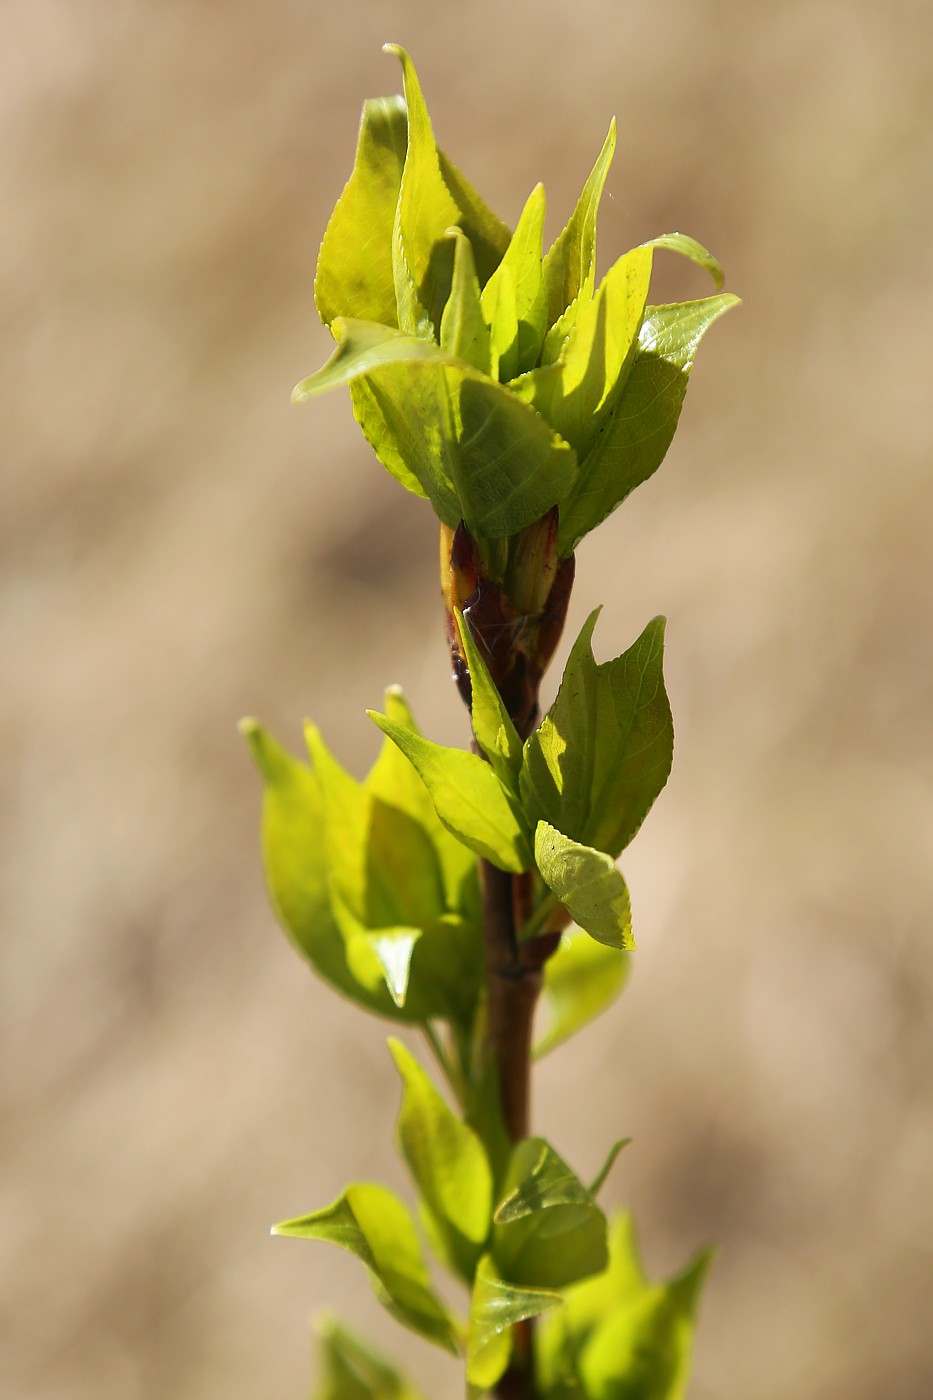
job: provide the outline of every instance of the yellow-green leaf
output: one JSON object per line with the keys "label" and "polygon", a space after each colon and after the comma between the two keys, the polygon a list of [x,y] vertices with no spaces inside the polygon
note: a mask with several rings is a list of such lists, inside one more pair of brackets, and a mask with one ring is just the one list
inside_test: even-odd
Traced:
{"label": "yellow-green leaf", "polygon": [[321,320],[329,326],[336,317],[352,317],[398,325],[392,254],[392,234],[407,145],[407,119],[404,101],[399,96],[365,101],[353,171],[327,225],[318,259],[314,292]]}
{"label": "yellow-green leaf", "polygon": [[385,716],[369,710],[370,717],[401,750],[417,770],[428,789],[440,820],[447,829],[472,850],[501,868],[517,873],[530,867],[531,858],[527,832],[514,804],[491,767],[475,754],[438,745],[413,734]]}
{"label": "yellow-green leaf", "polygon": [[639,332],[637,351],[623,389],[594,446],[581,462],[572,488],[561,504],[559,548],[563,558],[573,552],[578,542],[601,522],[640,484],[652,475],[665,456],[677,426],[697,348],[705,332],[716,319],[739,302],[735,296],[722,294],[702,300],[648,308]]}
{"label": "yellow-green leaf", "polygon": [[504,1196],[494,1214],[493,1255],[501,1276],[519,1285],[552,1288],[562,1288],[582,1278],[603,1271],[608,1261],[606,1220],[599,1206],[563,1159],[541,1138],[529,1138],[515,1145],[505,1179]]}
{"label": "yellow-green leaf", "polygon": [[321,1361],[319,1381],[312,1400],[420,1400],[417,1392],[408,1385],[396,1369],[359,1336],[332,1318],[326,1317],[315,1323]]}
{"label": "yellow-green leaf", "polygon": [[543,998],[548,1027],[534,1047],[535,1057],[541,1057],[564,1042],[610,1007],[619,995],[627,980],[630,966],[629,955],[596,941],[579,930],[571,930],[563,936],[557,952],[545,963]]}
{"label": "yellow-green leaf", "polygon": [[596,226],[599,205],[616,144],[616,123],[613,117],[605,142],[581,194],[571,218],[544,258],[544,273],[548,302],[548,325],[552,326],[571,304],[576,302],[581,310],[592,295],[595,279]]}
{"label": "yellow-green leaf", "polygon": [[389,1039],[389,1048],[403,1081],[404,1091],[398,1123],[399,1142],[423,1201],[431,1213],[435,1229],[444,1242],[445,1255],[462,1278],[470,1281],[490,1227],[492,1200],[492,1176],[484,1148],[478,1136],[448,1106],[417,1061],[400,1041]]}
{"label": "yellow-green leaf", "polygon": [[328,1241],[356,1255],[370,1271],[377,1295],[395,1316],[409,1328],[455,1354],[458,1350],[459,1328],[434,1291],[412,1219],[405,1205],[388,1189],[375,1183],[358,1183],[347,1187],[339,1199],[328,1208],[275,1225],[272,1234]]}
{"label": "yellow-green leaf", "polygon": [[504,257],[483,290],[481,302],[484,319],[489,327],[492,353],[492,373],[504,382],[536,365],[547,325],[547,302],[542,265],[542,240],[546,201],[543,185],[538,184],[529,197]]}
{"label": "yellow-green leaf", "polygon": [[636,945],[632,933],[630,899],[625,881],[610,856],[571,840],[542,820],[538,824],[535,841],[535,855],[537,866],[545,882],[578,925],[599,942],[618,949],[634,950]]}
{"label": "yellow-green leaf", "polygon": [[471,1303],[467,1347],[467,1378],[469,1385],[481,1393],[492,1389],[507,1369],[512,1350],[512,1329],[516,1323],[537,1316],[561,1302],[559,1292],[543,1288],[522,1287],[505,1281],[499,1276],[491,1256],[487,1255],[481,1259],[477,1268]]}
{"label": "yellow-green leaf", "polygon": [[455,620],[469,671],[471,686],[471,718],[476,739],[497,775],[508,790],[517,795],[518,776],[522,761],[522,744],[502,699],[492,680],[481,652],[474,638],[469,624],[459,611],[455,611]]}

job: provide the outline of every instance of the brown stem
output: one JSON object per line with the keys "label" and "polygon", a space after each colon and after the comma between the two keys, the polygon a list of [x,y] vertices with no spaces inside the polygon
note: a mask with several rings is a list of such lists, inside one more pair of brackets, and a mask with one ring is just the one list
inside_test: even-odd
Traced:
{"label": "brown stem", "polygon": [[[504,575],[493,579],[486,571],[489,562],[462,522],[456,530],[441,526],[441,580],[455,680],[466,705],[472,710],[472,682],[454,614],[459,612],[484,657],[490,676],[521,739],[527,739],[537,721],[539,683],[562,632],[574,574],[574,556],[561,560],[557,554],[558,520],[556,508],[510,542]],[[518,935],[533,911],[533,873],[511,875],[482,858],[479,863],[483,907],[486,1001],[486,1052],[496,1067],[504,1126],[514,1143],[529,1135],[531,1054],[534,1014],[542,984],[544,963],[556,949],[561,933],[551,931],[520,945]],[[532,1321],[526,1320],[513,1327],[513,1359],[494,1391],[499,1400],[535,1400]],[[474,738],[474,752],[482,752]]]}
{"label": "brown stem", "polygon": [[541,965],[531,965],[521,956],[516,935],[516,883],[527,883],[527,876],[512,876],[482,859],[480,869],[483,897],[487,999],[487,1044],[497,1068],[504,1123],[510,1138],[517,1141],[529,1135],[531,1045],[534,1013],[542,982]]}
{"label": "brown stem", "polygon": [[[560,934],[545,935],[521,946],[516,935],[531,909],[531,872],[514,876],[481,859],[480,870],[483,900],[487,1001],[487,1047],[496,1065],[504,1123],[510,1138],[516,1142],[530,1134],[531,1052],[534,1014],[543,979],[543,964],[556,947]],[[529,1318],[513,1328],[513,1358],[494,1391],[499,1400],[535,1400],[533,1357],[533,1321]]]}

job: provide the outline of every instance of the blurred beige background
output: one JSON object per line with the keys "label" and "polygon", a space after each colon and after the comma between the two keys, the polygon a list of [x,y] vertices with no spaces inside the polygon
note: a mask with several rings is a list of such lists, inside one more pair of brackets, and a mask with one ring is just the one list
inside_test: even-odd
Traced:
{"label": "blurred beige background", "polygon": [[[635,978],[617,1010],[540,1071],[537,1122],[586,1174],[616,1135],[633,1134],[607,1193],[636,1210],[650,1267],[669,1270],[706,1239],[720,1244],[697,1347],[693,1400],[926,1400],[933,1394],[931,1184],[931,550],[929,359],[933,10],[908,1],[750,5],[714,0],[473,0],[472,4],[292,0],[4,0],[0,77],[2,507],[0,517],[3,920],[0,1020],[0,1394],[13,1400],[255,1400],[308,1393],[308,1316],[334,1306],[406,1358],[432,1400],[459,1395],[458,1373],[383,1317],[355,1262],[325,1247],[268,1239],[269,1222],[327,1203],[351,1176],[403,1181],[390,1142],[398,1092],[380,1024],[353,1013],[304,972],[266,910],[256,849],[259,788],[234,729],[239,715],[257,713],[295,746],[308,712],[358,773],[376,750],[362,709],[399,680],[436,738],[462,743],[465,723],[445,673],[432,518],[370,459],[342,396],[292,410],[288,391],[328,350],[310,299],[316,244],[351,163],[360,101],[400,86],[386,38],[413,49],[442,143],[509,220],[539,177],[548,185],[551,235],[566,216],[615,111],[622,136],[601,225],[601,266],[643,237],[680,227],[714,249],[746,304],[710,332],[669,462],[581,551],[572,627],[601,599],[598,655],[616,654],[657,610],[669,614],[669,677],[679,745],[670,787],[626,859],[640,942]],[[707,293],[699,271],[660,256],[655,299]]]}

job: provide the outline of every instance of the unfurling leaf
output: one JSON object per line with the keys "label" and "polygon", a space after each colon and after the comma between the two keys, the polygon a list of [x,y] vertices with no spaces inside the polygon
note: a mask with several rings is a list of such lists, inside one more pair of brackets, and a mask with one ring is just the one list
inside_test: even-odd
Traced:
{"label": "unfurling leaf", "polygon": [[470,1387],[481,1393],[490,1390],[502,1376],[508,1365],[512,1348],[512,1329],[516,1323],[541,1314],[562,1301],[559,1293],[548,1288],[525,1287],[503,1280],[499,1275],[492,1257],[487,1255],[481,1259],[477,1268],[471,1303],[467,1347],[467,1379]]}
{"label": "unfurling leaf", "polygon": [[538,360],[547,324],[547,301],[542,264],[542,235],[546,201],[543,185],[538,184],[529,197],[505,255],[482,292],[481,305],[484,318],[489,327],[492,353],[492,375],[505,382],[534,367]]}
{"label": "unfurling leaf", "polygon": [[594,1400],[683,1400],[687,1382],[697,1299],[711,1256],[702,1251],[683,1272],[661,1284],[648,1281],[638,1253],[631,1217],[624,1215],[615,1218],[610,1228],[610,1257],[608,1270],[565,1291],[565,1306],[543,1322],[537,1339],[538,1379],[545,1394],[583,1395]]}
{"label": "unfurling leaf", "polygon": [[553,326],[569,306],[582,309],[592,295],[595,279],[596,224],[600,200],[616,146],[616,124],[613,118],[600,154],[589,176],[570,220],[544,258],[544,273],[548,302],[548,325]]}
{"label": "unfurling leaf", "polygon": [[579,465],[571,492],[561,501],[560,550],[562,557],[571,554],[580,540],[597,526],[639,485],[652,475],[665,456],[677,426],[697,348],[704,333],[716,319],[740,301],[734,295],[722,294],[703,300],[648,308],[640,329],[637,351],[623,390],[593,447]]}
{"label": "unfurling leaf", "polygon": [[328,1241],[356,1255],[370,1271],[377,1296],[394,1315],[409,1328],[455,1354],[458,1349],[459,1331],[456,1323],[433,1290],[415,1227],[407,1208],[389,1189],[375,1183],[359,1183],[349,1186],[335,1203],[323,1210],[275,1225],[272,1234]]}
{"label": "unfurling leaf", "polygon": [[538,825],[535,842],[535,859],[543,879],[577,924],[599,942],[616,949],[634,950],[636,946],[632,932],[629,894],[624,879],[609,855],[573,841],[542,820]]}
{"label": "unfurling leaf", "polygon": [[315,280],[315,301],[323,323],[329,327],[336,317],[349,317],[397,326],[397,314],[392,255],[392,236],[407,145],[407,115],[404,101],[399,97],[387,97],[364,102],[354,170],[330,218],[320,250]]}
{"label": "unfurling leaf", "polygon": [[503,1277],[524,1286],[560,1288],[604,1269],[608,1261],[605,1216],[588,1191],[558,1154],[542,1139],[529,1137],[516,1145],[506,1174],[504,1195],[494,1214],[493,1251],[496,1265]]}
{"label": "unfurling leaf", "polygon": [[[478,887],[475,858],[441,826],[423,783],[393,743],[387,741],[366,783],[358,784],[338,764],[312,726],[308,732],[318,771],[292,758],[252,719],[241,725],[265,782],[262,828],[263,863],[273,905],[288,934],[323,979],[367,1009],[395,1020],[417,1022],[437,1017],[466,1026],[472,1021],[480,979]],[[397,724],[414,730],[414,722],[399,691],[387,692],[386,708]]]}
{"label": "unfurling leaf", "polygon": [[517,795],[518,776],[522,761],[522,744],[472,633],[470,626],[459,611],[455,610],[455,618],[462,647],[469,671],[471,688],[471,718],[476,739],[493,769],[507,790]]}
{"label": "unfurling leaf", "polygon": [[361,984],[349,969],[343,937],[332,913],[328,891],[326,854],[323,836],[325,824],[323,799],[315,772],[286,752],[255,720],[245,720],[240,724],[265,783],[261,841],[263,862],[271,903],[285,931],[318,973],[338,991],[380,1014],[391,1016],[396,1012],[384,986],[372,989]]}
{"label": "unfurling leaf", "polygon": [[340,385],[364,378],[371,392],[364,402],[365,419],[360,423],[382,463],[406,485],[413,478],[442,521],[454,528],[462,517],[476,537],[495,539],[515,534],[541,518],[570,489],[576,468],[575,454],[539,414],[503,386],[429,340],[388,327],[348,319],[333,322],[340,341],[334,355],[322,369],[297,385],[293,397],[299,403]]}
{"label": "unfurling leaf", "polygon": [[383,715],[370,711],[369,716],[408,758],[423,780],[433,800],[439,819],[448,830],[468,847],[502,869],[517,873],[531,867],[531,856],[527,833],[512,801],[491,767],[475,754],[434,744],[412,733]]}
{"label": "unfurling leaf", "polygon": [[522,802],[529,824],[544,820],[571,839],[617,857],[637,831],[667,779],[673,756],[673,726],[662,674],[664,619],[655,619],[629,649],[614,660],[597,665],[592,653],[591,640],[596,612],[586,622],[570,654],[558,694],[547,716],[525,745],[521,782]]}
{"label": "unfurling leaf", "polygon": [[492,1205],[492,1175],[483,1145],[471,1128],[453,1113],[416,1060],[398,1040],[390,1039],[389,1047],[403,1081],[404,1093],[398,1124],[399,1141],[423,1201],[430,1212],[435,1234],[443,1242],[446,1261],[466,1280],[470,1282],[489,1230]]}
{"label": "unfurling leaf", "polygon": [[563,936],[557,951],[545,964],[543,994],[548,1023],[545,1032],[534,1047],[535,1057],[541,1057],[561,1044],[605,1011],[619,995],[627,980],[630,964],[628,955],[599,943],[579,930],[571,930]]}
{"label": "unfurling leaf", "polygon": [[627,1137],[616,1140],[612,1145],[601,1168],[588,1188],[591,1195],[595,1198],[611,1172],[617,1158],[623,1149],[631,1143],[632,1139]]}
{"label": "unfurling leaf", "polygon": [[321,1361],[320,1381],[312,1400],[420,1400],[417,1392],[406,1383],[395,1368],[352,1331],[330,1317],[316,1323]]}

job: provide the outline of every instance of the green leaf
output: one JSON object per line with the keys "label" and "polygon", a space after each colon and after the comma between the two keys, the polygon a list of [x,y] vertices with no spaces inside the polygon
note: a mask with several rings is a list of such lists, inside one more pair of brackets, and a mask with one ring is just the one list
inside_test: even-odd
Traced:
{"label": "green leaf", "polygon": [[299,403],[338,385],[365,376],[372,392],[364,401],[364,432],[385,467],[407,486],[413,477],[441,520],[454,528],[463,517],[474,535],[492,539],[514,534],[541,518],[570,487],[575,471],[575,455],[536,411],[519,401],[510,391],[431,342],[367,322],[337,320],[333,326],[342,339],[330,361],[321,370],[298,385],[293,395]]}
{"label": "green leaf", "polygon": [[314,1394],[314,1400],[420,1400],[419,1396],[403,1379],[395,1368],[352,1331],[329,1317],[316,1323],[315,1329],[319,1336],[321,1363],[320,1383]]}
{"label": "green leaf", "polygon": [[[382,745],[378,758],[363,784],[372,798],[398,810],[417,823],[429,834],[439,863],[446,910],[479,921],[480,915],[477,863],[474,855],[441,824],[428,791],[417,772],[395,743],[388,740]],[[400,687],[389,686],[384,697],[385,715],[417,736],[420,731]]]}
{"label": "green leaf", "polygon": [[485,375],[492,374],[492,357],[489,329],[482,315],[480,291],[471,244],[459,228],[451,231],[455,248],[453,274],[450,296],[444,309],[440,327],[440,345],[447,353],[464,361]]}
{"label": "green leaf", "polygon": [[401,1009],[406,1005],[414,950],[424,931],[418,927],[389,927],[369,928],[361,924],[347,908],[336,904],[335,914],[345,941],[348,964],[357,980],[368,986],[376,986],[380,980],[384,982],[395,1005]]}
{"label": "green leaf", "polygon": [[558,1289],[604,1269],[608,1261],[606,1219],[596,1202],[569,1167],[542,1138],[529,1138],[515,1145],[506,1176],[504,1197],[494,1213],[493,1253],[500,1275],[516,1284]]}
{"label": "green leaf", "polygon": [[491,1257],[487,1255],[481,1259],[477,1268],[471,1303],[467,1347],[467,1381],[481,1393],[492,1389],[505,1372],[511,1355],[512,1339],[511,1330],[517,1323],[540,1314],[561,1301],[560,1294],[550,1289],[522,1287],[505,1281],[499,1277]]}
{"label": "green leaf", "polygon": [[489,1231],[492,1202],[492,1178],[484,1147],[473,1130],[453,1113],[416,1060],[398,1040],[389,1039],[389,1047],[403,1081],[404,1091],[398,1126],[400,1146],[423,1199],[432,1216],[435,1229],[445,1246],[444,1256],[465,1281],[472,1281],[475,1267]]}
{"label": "green leaf", "polygon": [[545,882],[578,925],[599,942],[614,948],[634,950],[636,946],[632,935],[630,901],[625,881],[609,855],[573,841],[542,820],[538,825],[535,840],[535,857],[538,868]]}
{"label": "green leaf", "polygon": [[475,754],[438,745],[413,734],[384,715],[369,710],[369,716],[387,736],[394,741],[416,769],[427,787],[442,824],[468,847],[502,869],[518,873],[530,867],[531,859],[527,833],[501,783],[490,766]]}
{"label": "green leaf", "polygon": [[640,246],[647,249],[655,248],[666,249],[683,255],[709,272],[717,289],[721,289],[724,283],[724,271],[716,258],[700,243],[688,235],[675,232],[653,238]]}
{"label": "green leaf", "polygon": [[347,774],[327,748],[317,728],[309,723],[306,727],[307,742],[323,794],[326,814],[326,848],[331,888],[355,918],[368,927],[410,927],[433,921],[445,911],[445,901],[438,859],[429,831],[402,810],[379,800]]}
{"label": "green leaf", "polygon": [[356,1255],[370,1271],[378,1297],[401,1322],[421,1335],[456,1354],[458,1349],[458,1330],[455,1322],[434,1292],[411,1216],[401,1201],[389,1189],[375,1183],[360,1183],[349,1186],[338,1200],[323,1210],[276,1225],[272,1234],[328,1241]]}
{"label": "green leaf", "polygon": [[683,1272],[665,1283],[655,1285],[647,1278],[639,1256],[630,1215],[617,1216],[610,1226],[610,1262],[606,1272],[566,1289],[564,1308],[546,1317],[538,1331],[536,1351],[539,1389],[549,1396],[585,1395],[588,1400],[682,1400],[685,1390],[697,1297],[711,1256],[701,1252]]}
{"label": "green leaf", "polygon": [[[420,1021],[439,1016],[466,1027],[472,1020],[481,977],[481,957],[478,937],[479,899],[475,862],[441,826],[424,785],[388,739],[367,781],[360,785],[339,765],[312,724],[306,732],[323,802],[313,848],[327,886],[328,915],[341,935],[346,966],[353,985],[374,997],[384,982],[392,1002],[379,998],[379,1009],[388,1015],[393,1002],[405,1021]],[[398,692],[388,693],[387,704],[401,728],[414,725],[407,707]]]}
{"label": "green leaf", "polygon": [[392,1017],[396,1013],[384,986],[369,987],[360,983],[349,968],[343,938],[332,914],[327,881],[327,865],[323,833],[325,824],[323,800],[317,778],[310,768],[289,755],[254,719],[244,720],[240,727],[265,782],[261,835],[262,857],[270,899],[276,915],[293,943],[312,965],[317,973],[338,991],[376,1013]]}
{"label": "green leaf", "polygon": [[603,189],[616,145],[616,124],[613,118],[600,154],[589,176],[570,220],[547,254],[544,260],[544,273],[548,302],[548,325],[553,325],[567,308],[575,301],[582,308],[592,295],[595,279],[595,252],[597,215]]}
{"label": "green leaf", "polygon": [[486,204],[474,188],[442,150],[438,148],[439,163],[444,181],[460,212],[458,223],[470,242],[475,260],[480,286],[485,285],[503,256],[511,240],[511,230]]}
{"label": "green leaf", "polygon": [[651,248],[638,248],[620,258],[605,277],[592,300],[577,314],[556,360],[531,371],[510,386],[521,399],[535,407],[582,458],[591,449],[624,386],[634,359],[651,276],[652,256]]}
{"label": "green leaf", "polygon": [[628,956],[595,941],[578,930],[573,930],[563,936],[557,952],[545,963],[543,997],[548,1017],[548,1029],[535,1045],[534,1056],[541,1057],[564,1042],[607,1009],[616,999],[627,981],[630,965]]}
{"label": "green leaf", "polygon": [[573,1358],[598,1323],[616,1307],[641,1294],[649,1285],[639,1257],[632,1218],[628,1212],[613,1215],[608,1232],[608,1266],[604,1272],[575,1284],[565,1291],[565,1307],[547,1320],[539,1335],[538,1352],[550,1385],[561,1367],[561,1359]]}
{"label": "green leaf", "polygon": [[637,1297],[616,1307],[602,1317],[582,1348],[578,1369],[586,1394],[594,1400],[682,1400],[686,1394],[696,1310],[700,1290],[711,1261],[711,1253],[703,1252],[679,1275],[667,1283],[647,1288]]}
{"label": "green leaf", "polygon": [[608,1152],[605,1161],[588,1189],[592,1196],[596,1197],[609,1175],[621,1151],[631,1143],[632,1139],[628,1137],[615,1140]]}
{"label": "green leaf", "polygon": [[481,304],[484,317],[489,327],[492,353],[492,374],[507,382],[536,364],[542,345],[547,324],[547,302],[542,265],[542,239],[546,203],[544,187],[539,183],[529,197],[504,257],[482,292]]}
{"label": "green leaf", "polygon": [[673,757],[673,725],[662,673],[664,618],[656,618],[620,657],[597,666],[590,645],[596,614],[592,614],[573,647],[556,700],[539,728],[525,744],[520,784],[523,807],[530,826],[542,819],[575,841],[582,842],[615,858],[634,836],[668,778]]}
{"label": "green leaf", "polygon": [[[407,52],[397,44],[386,44],[383,51],[395,54],[401,62],[408,115],[408,144],[396,214],[392,246],[395,266],[395,284],[400,326],[405,330],[431,335],[431,326],[419,324],[422,313],[426,313],[434,327],[439,327],[443,308],[449,294],[453,249],[445,236],[447,229],[458,221],[459,210],[442,176],[434,134],[416,71]],[[410,298],[413,284],[414,304]]]}
{"label": "green leaf", "polygon": [[652,475],[665,456],[677,426],[697,348],[704,333],[715,320],[739,302],[733,295],[722,294],[702,300],[648,308],[639,333],[638,349],[624,387],[595,445],[581,463],[572,488],[561,504],[559,547],[562,558],[572,553],[581,539],[598,525],[640,484]]}
{"label": "green leaf", "polygon": [[584,836],[594,773],[595,733],[597,712],[597,669],[590,642],[600,610],[596,608],[588,617],[570,652],[555,701],[542,722],[525,743],[520,781],[522,803],[529,825],[535,827],[542,818],[577,836]]}
{"label": "green leaf", "polygon": [[315,281],[315,300],[323,323],[330,326],[335,317],[350,317],[398,325],[392,254],[392,237],[401,178],[407,149],[407,119],[405,105],[400,96],[365,101],[353,171],[329,221],[320,250]]}
{"label": "green leaf", "polygon": [[[397,55],[402,65],[409,123],[409,139],[394,232],[393,246],[400,317],[399,324],[412,331],[422,310],[438,328],[450,286],[452,250],[443,240],[449,226],[459,225],[472,243],[481,284],[489,278],[509,243],[509,230],[488,208],[464,176],[438,148],[416,70],[407,52],[398,45],[386,44],[384,51]],[[431,326],[423,324],[420,332],[430,334]],[[404,307],[411,323],[402,318]]]}
{"label": "green leaf", "polygon": [[471,681],[471,714],[474,733],[479,744],[497,775],[510,792],[517,793],[518,776],[522,761],[522,743],[499,693],[491,678],[484,659],[473,637],[470,625],[459,611],[455,609],[455,618]]}
{"label": "green leaf", "polygon": [[618,658],[597,668],[597,714],[594,751],[594,779],[586,829],[586,842],[616,858],[631,841],[667,781],[673,760],[673,721],[662,674],[665,619],[661,616],[651,621],[636,642]]}

